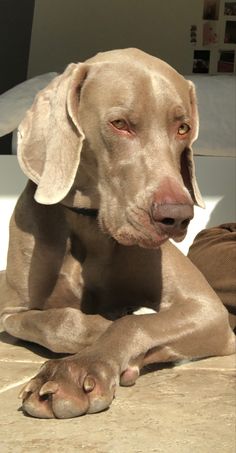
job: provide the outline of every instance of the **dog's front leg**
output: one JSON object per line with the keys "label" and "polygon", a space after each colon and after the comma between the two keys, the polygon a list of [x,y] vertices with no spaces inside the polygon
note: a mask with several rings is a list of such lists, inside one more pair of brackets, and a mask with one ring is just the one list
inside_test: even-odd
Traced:
{"label": "dog's front leg", "polygon": [[76,353],[85,347],[94,343],[97,339],[109,326],[112,322],[99,315],[88,315],[83,313],[78,309],[69,307],[63,308],[53,308],[45,310],[29,310],[16,313],[6,313],[2,315],[2,324],[5,330],[10,334],[20,339],[32,342],[39,344],[56,353],[68,353],[72,354]]}
{"label": "dog's front leg", "polygon": [[115,388],[120,378],[123,385],[134,383],[142,366],[149,363],[179,360],[185,358],[189,359],[215,355],[224,355],[233,353],[235,346],[234,336],[228,325],[227,313],[223,306],[219,305],[217,310],[208,310],[196,300],[178,302],[168,310],[155,314],[137,316],[133,315],[127,316],[114,322],[98,340],[95,344],[72,357],[60,360],[47,362],[36,377],[25,387],[22,393],[24,410],[31,415],[38,417],[50,417],[65,418],[74,417],[86,413],[98,412],[108,407],[111,403],[115,393]]}

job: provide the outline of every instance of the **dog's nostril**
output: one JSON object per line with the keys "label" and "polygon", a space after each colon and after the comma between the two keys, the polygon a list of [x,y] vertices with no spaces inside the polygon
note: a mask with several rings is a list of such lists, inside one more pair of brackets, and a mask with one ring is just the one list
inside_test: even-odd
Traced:
{"label": "dog's nostril", "polygon": [[186,219],[182,221],[181,224],[181,228],[183,229],[187,228],[188,224],[189,226],[190,220],[191,219]]}
{"label": "dog's nostril", "polygon": [[175,221],[175,219],[166,217],[167,218],[162,219],[161,222],[162,223],[165,225],[174,225]]}
{"label": "dog's nostril", "polygon": [[189,223],[193,216],[193,208],[191,205],[173,204],[159,204],[155,202],[152,205],[151,213],[152,219],[159,228],[167,233],[175,234],[179,233],[183,234],[187,229]]}

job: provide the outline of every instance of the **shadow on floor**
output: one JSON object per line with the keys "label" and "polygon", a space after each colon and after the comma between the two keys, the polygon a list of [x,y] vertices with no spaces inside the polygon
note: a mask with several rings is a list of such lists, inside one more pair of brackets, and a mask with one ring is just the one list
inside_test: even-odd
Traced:
{"label": "shadow on floor", "polygon": [[5,332],[0,332],[0,342],[11,345],[19,346],[18,347],[27,349],[35,354],[36,354],[41,357],[47,359],[53,359],[62,358],[68,355],[69,354],[54,353],[50,351],[42,346],[22,340],[19,340],[13,337],[7,333]]}

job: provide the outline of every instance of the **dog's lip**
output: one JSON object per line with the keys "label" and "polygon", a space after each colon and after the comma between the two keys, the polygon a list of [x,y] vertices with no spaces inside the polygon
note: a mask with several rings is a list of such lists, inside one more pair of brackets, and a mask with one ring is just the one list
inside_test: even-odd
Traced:
{"label": "dog's lip", "polygon": [[[109,224],[104,218],[100,217],[100,224],[103,231],[108,233],[111,237],[120,244],[126,246],[139,246],[143,248],[154,249],[158,248],[168,240],[170,239],[170,235],[156,228],[150,221],[150,217],[148,216],[142,217],[140,220],[138,216],[132,216],[128,215],[126,219],[126,222],[114,231]],[[147,221],[142,221],[145,219]]]}
{"label": "dog's lip", "polygon": [[132,238],[126,237],[124,236],[126,235],[120,235],[116,237],[113,238],[120,244],[126,246],[138,246],[142,248],[151,249],[156,249],[158,248],[166,242],[169,238],[167,237],[164,239],[153,240],[141,237],[133,236]]}
{"label": "dog's lip", "polygon": [[137,241],[137,245],[139,245],[141,247],[151,249],[159,248],[162,245],[170,238],[168,237],[166,237],[162,239],[158,239],[158,241],[152,240],[142,239]]}
{"label": "dog's lip", "polygon": [[[144,243],[149,241],[152,243],[157,244],[156,247],[160,246],[165,242],[170,239],[174,240],[176,242],[181,242],[185,237],[187,233],[187,228],[181,232],[177,233],[165,232],[160,228],[157,227],[153,221],[147,223],[137,221],[137,216],[135,220],[130,216],[129,222],[133,229],[143,236],[145,238],[143,241]],[[150,216],[146,217],[150,219]]]}
{"label": "dog's lip", "polygon": [[142,247],[147,248],[158,248],[168,240],[172,240],[177,243],[181,242],[185,237],[187,233],[186,229],[183,233],[179,234],[164,234],[157,232],[155,236],[153,233],[150,237],[142,235],[138,237],[138,235],[136,236],[137,240],[136,243]]}
{"label": "dog's lip", "polygon": [[150,222],[146,222],[138,221],[133,217],[128,216],[127,221],[116,230],[114,231],[109,224],[104,218],[100,218],[102,230],[110,235],[116,241],[120,244],[126,246],[138,246],[151,249],[158,248],[165,242],[169,239],[169,235],[163,232],[156,229]]}
{"label": "dog's lip", "polygon": [[158,247],[168,240],[170,238],[169,234],[166,233],[156,228],[154,224],[150,221],[150,216],[147,216],[148,222],[137,221],[137,217],[136,219],[129,217],[129,223],[131,227],[136,233],[137,241],[138,244],[152,244],[151,248],[156,247]]}
{"label": "dog's lip", "polygon": [[139,246],[143,248],[153,249],[158,248],[163,244],[169,239],[169,235],[155,234],[151,234],[147,235],[142,232],[135,229],[133,234],[129,234],[125,232],[121,232],[113,236],[115,240],[122,245],[130,246],[135,245]]}
{"label": "dog's lip", "polygon": [[177,242],[177,243],[182,241],[185,237],[187,233],[187,229],[182,232],[183,233],[177,234],[169,235],[169,239],[171,239],[176,242]]}

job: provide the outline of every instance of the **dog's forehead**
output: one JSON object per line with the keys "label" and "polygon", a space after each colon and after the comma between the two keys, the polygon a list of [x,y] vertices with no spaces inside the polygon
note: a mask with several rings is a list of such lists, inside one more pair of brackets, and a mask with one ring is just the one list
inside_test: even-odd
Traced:
{"label": "dog's forehead", "polygon": [[189,102],[189,86],[187,81],[173,68],[163,61],[136,49],[124,49],[122,50],[112,51],[99,54],[86,62],[90,69],[86,85],[93,89],[93,96],[95,91],[103,95],[102,99],[104,104],[105,99],[113,101],[117,99],[132,98],[139,98],[141,103],[142,98],[161,97],[165,94],[165,102],[174,97],[179,103],[184,102],[185,104]]}
{"label": "dog's forehead", "polygon": [[138,49],[134,48],[129,48],[125,49],[121,49],[104,52],[99,53],[85,62],[90,63],[101,63],[105,62],[114,63],[123,63],[125,62],[133,64],[138,63],[142,64],[145,67],[156,69],[160,71],[168,72],[169,71],[178,73],[169,65],[164,61],[158,58]]}
{"label": "dog's forehead", "polygon": [[109,64],[115,68],[122,67],[126,68],[131,67],[137,68],[138,67],[144,71],[144,70],[158,74],[169,79],[174,83],[176,81],[184,81],[184,79],[174,68],[164,61],[156,57],[146,53],[138,49],[132,48],[128,48],[126,49],[114,50],[106,52],[100,53],[91,58],[85,62],[91,64],[103,65],[101,64],[107,65]]}

